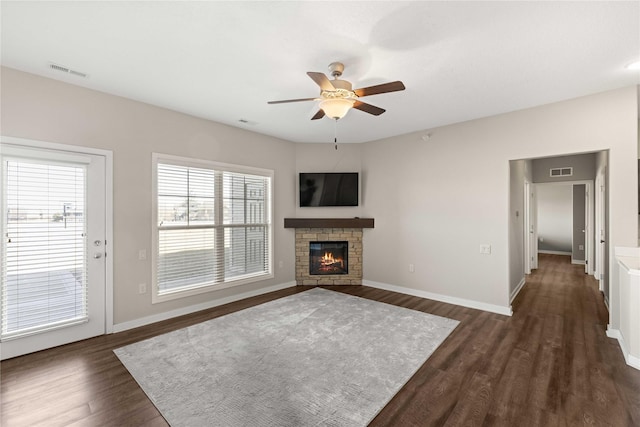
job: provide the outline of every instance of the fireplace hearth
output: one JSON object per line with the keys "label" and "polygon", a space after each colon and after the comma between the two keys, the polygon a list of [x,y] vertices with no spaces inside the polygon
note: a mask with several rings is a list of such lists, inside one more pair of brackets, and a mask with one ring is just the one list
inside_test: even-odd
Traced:
{"label": "fireplace hearth", "polygon": [[349,241],[313,241],[309,243],[309,275],[344,275],[348,274],[348,255]]}

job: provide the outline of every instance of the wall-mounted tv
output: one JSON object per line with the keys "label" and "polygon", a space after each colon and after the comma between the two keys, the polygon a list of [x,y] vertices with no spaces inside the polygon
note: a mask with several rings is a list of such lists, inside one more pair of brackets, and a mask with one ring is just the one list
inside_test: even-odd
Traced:
{"label": "wall-mounted tv", "polygon": [[299,201],[300,207],[337,206],[358,206],[359,197],[359,176],[357,172],[345,172],[339,173],[335,172],[325,173],[299,173]]}

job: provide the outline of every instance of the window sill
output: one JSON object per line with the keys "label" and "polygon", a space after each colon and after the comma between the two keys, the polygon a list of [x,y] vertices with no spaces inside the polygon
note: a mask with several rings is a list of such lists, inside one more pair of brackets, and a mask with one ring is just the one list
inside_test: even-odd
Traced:
{"label": "window sill", "polygon": [[186,298],[188,297],[235,287],[266,280],[274,278],[273,273],[265,273],[267,274],[254,275],[237,279],[222,283],[208,285],[204,285],[184,290],[178,290],[174,292],[166,293],[159,296],[155,290],[152,294],[152,304],[156,304]]}

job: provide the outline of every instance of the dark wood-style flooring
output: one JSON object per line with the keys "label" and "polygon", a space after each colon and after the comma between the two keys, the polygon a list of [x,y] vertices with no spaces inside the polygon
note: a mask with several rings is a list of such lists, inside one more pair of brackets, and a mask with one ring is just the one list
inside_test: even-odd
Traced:
{"label": "dark wood-style flooring", "polygon": [[[527,278],[527,283],[513,304],[514,314],[509,317],[367,287],[329,287],[338,291],[459,320],[460,324],[456,329],[372,422],[370,426],[640,426],[640,372],[626,365],[617,342],[606,337],[607,312],[595,280],[584,274],[582,266],[571,265],[568,257],[543,255],[538,270]],[[167,426],[166,422],[112,352],[114,348],[305,290],[297,287],[249,299],[121,333],[100,337],[1,362],[1,426]]]}

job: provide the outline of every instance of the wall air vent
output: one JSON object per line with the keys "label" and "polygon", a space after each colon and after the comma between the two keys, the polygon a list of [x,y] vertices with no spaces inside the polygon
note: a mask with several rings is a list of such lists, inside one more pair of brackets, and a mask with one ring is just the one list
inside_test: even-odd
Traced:
{"label": "wall air vent", "polygon": [[86,78],[88,75],[85,73],[71,69],[67,67],[58,64],[52,63],[50,63],[49,66],[50,69],[61,72],[79,77]]}
{"label": "wall air vent", "polygon": [[561,168],[551,168],[550,171],[550,177],[563,177],[572,176],[573,174],[573,168],[571,167],[563,167]]}

